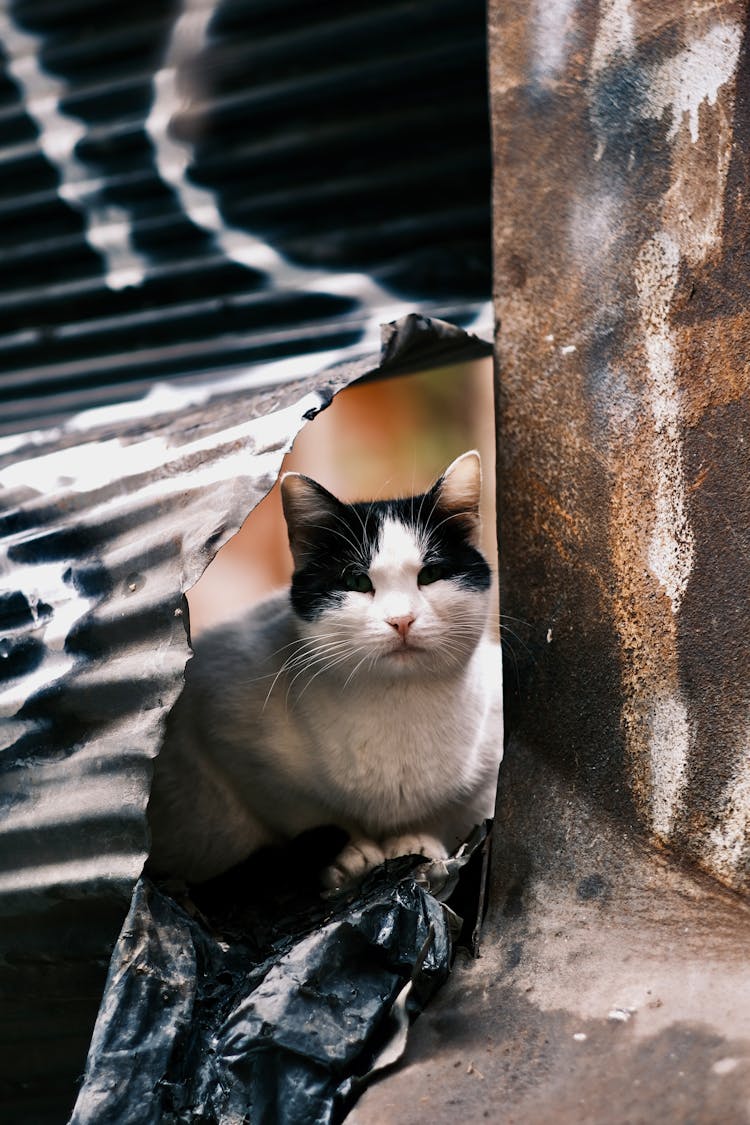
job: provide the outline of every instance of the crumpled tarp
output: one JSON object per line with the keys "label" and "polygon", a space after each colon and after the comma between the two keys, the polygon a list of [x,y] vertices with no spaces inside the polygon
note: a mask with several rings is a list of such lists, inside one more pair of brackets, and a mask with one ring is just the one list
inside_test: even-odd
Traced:
{"label": "crumpled tarp", "polygon": [[[135,887],[130,911],[113,954],[81,1091],[69,1125],[171,1125],[200,1122],[215,1125],[326,1125],[340,1121],[371,1076],[401,1056],[409,1023],[449,974],[453,944],[461,920],[428,889],[423,858],[405,857],[376,870],[351,894],[322,897],[313,877],[316,850],[304,841],[292,846],[295,864],[260,855],[205,890],[173,897],[144,876]],[[460,871],[478,851],[486,833],[482,830],[455,857],[435,869],[437,894],[454,891]],[[238,906],[242,885],[253,889]],[[307,861],[300,879],[299,857]]]}

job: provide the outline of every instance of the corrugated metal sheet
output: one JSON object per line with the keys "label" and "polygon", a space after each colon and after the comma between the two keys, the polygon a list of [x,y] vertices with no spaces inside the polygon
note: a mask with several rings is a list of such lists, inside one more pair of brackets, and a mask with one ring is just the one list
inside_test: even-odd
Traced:
{"label": "corrugated metal sheet", "polygon": [[478,0],[389,1],[374,8],[246,0],[152,0],[104,7],[92,0],[12,0],[0,10],[0,424],[6,432],[71,410],[137,396],[156,379],[218,374],[316,351],[340,360],[377,348],[377,325],[414,308],[465,325],[488,313],[490,244],[484,5]]}
{"label": "corrugated metal sheet", "polygon": [[282,387],[216,396],[208,385],[82,414],[59,428],[0,439],[0,622],[0,736],[0,993],[4,996],[0,1018],[0,1092],[7,1121],[61,1121],[72,1103],[75,1076],[81,1073],[108,959],[148,848],[145,815],[151,760],[158,746],[162,721],[178,693],[188,652],[181,596],[275,481],[284,454],[298,429],[346,383],[377,370],[386,374],[488,353],[489,347],[458,329],[414,316],[385,331],[382,355],[334,368]]}
{"label": "corrugated metal sheet", "polygon": [[[490,227],[484,7],[479,0],[386,1],[375,9],[257,0],[139,0],[120,6],[85,0],[10,0],[0,6],[0,429],[1,507],[0,688],[3,722],[0,866],[3,1110],[6,1120],[58,1121],[72,1099],[72,1077],[82,1065],[107,962],[145,846],[143,816],[148,758],[181,674],[186,649],[178,597],[273,479],[290,434],[330,391],[376,364],[380,325],[415,309],[489,332]],[[437,334],[411,321],[412,362],[426,364]],[[308,374],[339,363],[349,366],[311,380]],[[402,332],[389,369],[399,368]],[[463,340],[452,355],[473,353]]]}

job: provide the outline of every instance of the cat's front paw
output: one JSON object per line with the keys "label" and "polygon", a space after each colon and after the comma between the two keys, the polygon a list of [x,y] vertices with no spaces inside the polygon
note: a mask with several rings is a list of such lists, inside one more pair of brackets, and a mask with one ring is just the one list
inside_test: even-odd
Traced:
{"label": "cat's front paw", "polygon": [[386,859],[393,859],[401,856],[414,855],[424,856],[428,860],[433,861],[443,860],[448,857],[448,852],[442,841],[428,833],[410,833],[392,837],[383,842],[382,849]]}
{"label": "cat's front paw", "polygon": [[368,872],[384,862],[386,856],[381,846],[371,840],[363,838],[350,841],[338,855],[333,864],[325,868],[321,875],[323,886],[330,891],[341,890],[357,882]]}
{"label": "cat's front paw", "polygon": [[321,875],[321,880],[325,889],[333,892],[343,890],[359,882],[367,873],[387,860],[412,855],[423,856],[428,863],[447,859],[448,852],[441,840],[427,833],[409,833],[388,838],[381,845],[367,838],[352,839],[337,856],[334,863],[324,869]]}

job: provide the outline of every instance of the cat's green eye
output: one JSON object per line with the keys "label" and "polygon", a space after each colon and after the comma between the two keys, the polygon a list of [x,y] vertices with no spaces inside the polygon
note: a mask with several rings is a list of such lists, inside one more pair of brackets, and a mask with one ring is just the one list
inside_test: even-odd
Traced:
{"label": "cat's green eye", "polygon": [[421,569],[417,577],[418,585],[422,586],[431,584],[445,577],[445,568],[437,564],[429,564]]}
{"label": "cat's green eye", "polygon": [[350,572],[343,576],[344,583],[347,590],[365,593],[373,592],[374,588],[372,583],[368,575],[361,572]]}

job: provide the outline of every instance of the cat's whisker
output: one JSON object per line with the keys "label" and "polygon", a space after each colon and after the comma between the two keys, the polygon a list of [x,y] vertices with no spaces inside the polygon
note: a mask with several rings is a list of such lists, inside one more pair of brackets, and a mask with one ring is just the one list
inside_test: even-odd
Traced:
{"label": "cat's whisker", "polygon": [[[529,623],[509,615],[499,614],[499,631],[501,644],[507,639],[512,637],[519,644],[534,663],[536,663],[532,649],[520,634],[510,627],[506,622],[511,621],[518,624],[530,627]],[[508,645],[508,651],[512,651],[510,645]]]}
{"label": "cat's whisker", "polygon": [[[436,532],[448,519],[458,517],[464,513],[454,512],[441,521],[437,525],[432,524],[432,519],[440,504],[441,497],[439,489],[435,494],[434,502],[424,521],[424,526],[428,529],[427,536],[428,542],[431,542]],[[420,522],[421,520],[421,504],[420,506]],[[431,494],[427,492],[426,496]]]}
{"label": "cat's whisker", "polygon": [[527,621],[511,615],[500,612],[499,617],[501,622],[505,620],[512,621],[517,624],[525,626],[531,629],[531,624]]}
{"label": "cat's whisker", "polygon": [[[350,506],[352,511],[357,518],[361,527],[363,536],[363,543],[367,541],[367,532],[365,524],[356,505],[353,504]],[[368,519],[371,512],[371,507],[368,511]]]}
{"label": "cat's whisker", "polygon": [[365,519],[363,526],[363,532],[366,538],[367,536],[367,523],[370,519],[372,515],[373,510],[377,502],[374,500],[369,503],[366,514]]}
{"label": "cat's whisker", "polygon": [[285,665],[282,665],[281,667],[274,677],[262,704],[261,711],[264,712],[274,689],[278,681],[286,671]]}
{"label": "cat's whisker", "polygon": [[359,562],[366,568],[369,562],[366,550],[367,533],[359,513],[355,507],[351,509],[357,517],[362,528],[363,536],[361,542],[354,538],[350,528],[340,516],[334,514],[334,519],[349,531],[351,537],[348,540]]}
{"label": "cat's whisker", "polygon": [[[289,668],[299,658],[304,658],[318,651],[321,651],[329,647],[348,642],[350,636],[340,631],[336,633],[324,635],[319,639],[316,637],[309,638],[298,651],[289,655],[284,663],[284,667]],[[324,639],[327,635],[330,639]]]}
{"label": "cat's whisker", "polygon": [[[305,656],[309,651],[314,651],[320,647],[320,640],[325,640],[326,637],[335,638],[340,638],[340,630],[327,633],[314,638],[303,638],[277,649],[271,656],[275,656],[293,645],[297,646],[296,651],[288,656],[274,675],[273,672],[259,677],[255,677],[245,682],[249,683],[256,682],[274,676],[274,681],[269,691],[269,696],[278,677],[292,665],[294,661]],[[337,641],[327,641],[332,644]]]}
{"label": "cat's whisker", "polygon": [[319,665],[323,665],[335,658],[346,659],[348,655],[351,655],[351,647],[348,646],[322,653],[310,659],[303,664],[289,670],[293,674],[289,684],[290,688],[299,677]]}
{"label": "cat's whisker", "polygon": [[[314,638],[299,638],[280,647],[269,654],[267,661],[269,663],[287,649],[295,646],[298,652],[305,646],[315,645],[322,639],[340,637],[341,629],[321,634]],[[247,679],[243,681],[249,684],[263,680],[275,675],[277,672],[270,672],[263,675]],[[297,653],[293,653],[286,659],[292,659]]]}
{"label": "cat's whisker", "polygon": [[341,633],[333,639],[319,643],[312,639],[305,649],[288,657],[284,664],[284,670],[289,670],[300,663],[314,659],[329,652],[349,645],[356,635],[352,633]]}
{"label": "cat's whisker", "polygon": [[371,652],[366,652],[364,657],[358,662],[345,681],[341,690],[345,690],[352,679],[363,663],[372,656]]}
{"label": "cat's whisker", "polygon": [[[288,709],[290,695],[294,685],[300,677],[311,670],[316,664],[329,658],[327,655],[318,659],[309,661],[304,667],[300,668],[288,682],[284,700],[285,709]],[[346,652],[341,658],[346,660]]]}
{"label": "cat's whisker", "polygon": [[301,665],[307,665],[314,663],[350,645],[351,638],[342,637],[337,640],[325,642],[324,644],[310,646],[302,652],[293,655],[284,662],[281,671],[288,672],[293,670]]}
{"label": "cat's whisker", "polygon": [[305,660],[301,660],[292,665],[285,668],[284,673],[287,679],[291,676],[291,683],[300,675],[324,661],[344,651],[343,647],[337,647],[337,648],[318,653],[310,654]]}
{"label": "cat's whisker", "polygon": [[337,629],[329,632],[316,634],[315,638],[306,638],[308,637],[297,638],[274,650],[268,655],[268,661],[277,656],[286,649],[308,643],[314,640],[338,636],[341,630]]}
{"label": "cat's whisker", "polygon": [[420,497],[420,502],[419,509],[417,515],[417,524],[422,524],[422,513],[425,501],[431,495],[433,490],[431,489],[424,493]]}
{"label": "cat's whisker", "polygon": [[[328,642],[326,646],[315,645],[313,637],[308,643],[312,646],[312,650],[294,654],[282,663],[271,684],[263,702],[262,709],[264,711],[278,680],[293,667],[295,666],[297,661],[306,662],[308,666],[312,663],[317,662],[314,656],[314,652],[320,652],[323,647],[332,646],[347,643],[349,642],[338,641]],[[323,659],[323,655],[316,659]]]}
{"label": "cat's whisker", "polygon": [[[500,634],[501,645],[507,638],[512,638],[519,643],[528,656],[535,662],[532,650],[529,646],[517,633],[505,626],[501,627]],[[507,644],[508,651],[513,651],[510,643]]]}
{"label": "cat's whisker", "polygon": [[[320,668],[307,682],[297,697],[298,702],[307,690],[312,682],[321,674],[329,671],[344,661],[354,656],[361,651],[362,646],[358,646],[351,651],[347,652]],[[302,672],[297,674],[289,687],[287,694],[288,701],[289,692],[293,684]]]}
{"label": "cat's whisker", "polygon": [[[368,531],[367,526],[371,518],[376,501],[371,501],[368,507],[363,521],[358,506],[352,504],[352,509],[359,521],[362,531],[362,556],[361,560],[366,569],[369,567],[370,560],[365,546],[368,542],[370,538]],[[379,536],[379,525],[377,525],[377,531]]]}
{"label": "cat's whisker", "polygon": [[517,690],[520,696],[521,685],[518,659],[511,645],[503,643],[503,639],[501,637],[501,649],[503,654],[507,653],[510,657],[512,659]]}
{"label": "cat's whisker", "polygon": [[[427,531],[426,542],[426,550],[430,549],[434,541],[439,538],[438,533],[441,528],[450,520],[455,519],[460,519],[464,518],[464,513],[458,512],[452,512],[447,515],[441,520],[436,523],[429,526]],[[437,506],[437,501],[430,515],[432,516]]]}

